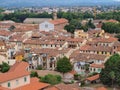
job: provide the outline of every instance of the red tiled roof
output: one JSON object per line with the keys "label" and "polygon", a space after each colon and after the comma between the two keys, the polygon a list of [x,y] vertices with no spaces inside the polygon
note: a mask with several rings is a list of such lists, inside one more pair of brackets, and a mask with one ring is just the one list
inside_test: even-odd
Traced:
{"label": "red tiled roof", "polygon": [[99,87],[95,90],[109,90],[107,88],[103,87]]}
{"label": "red tiled roof", "polygon": [[13,80],[20,77],[26,76],[30,74],[26,69],[28,67],[28,63],[26,62],[17,62],[17,63],[12,66],[14,67],[11,67],[9,71],[5,73],[1,74],[0,75],[0,83],[3,82],[10,81],[8,80]]}
{"label": "red tiled roof", "polygon": [[99,74],[86,78],[86,80],[91,81],[93,81],[99,79]]}
{"label": "red tiled roof", "polygon": [[74,75],[77,73],[75,70],[73,70],[68,73],[70,73]]}
{"label": "red tiled roof", "polygon": [[0,46],[5,46],[6,45],[4,41],[0,40]]}
{"label": "red tiled roof", "polygon": [[103,22],[107,22],[118,23],[118,21],[113,19],[109,19],[111,20],[106,20]]}
{"label": "red tiled roof", "polygon": [[0,74],[0,83],[5,82],[10,80],[14,80],[14,79],[18,78],[29,75],[30,73],[26,71],[24,71],[20,70],[22,71],[9,72],[2,74]]}
{"label": "red tiled roof", "polygon": [[6,30],[0,30],[0,36],[7,36],[11,35],[11,32]]}
{"label": "red tiled roof", "polygon": [[94,63],[90,65],[90,67],[99,68],[104,68],[104,65],[102,64],[94,64]]}
{"label": "red tiled roof", "polygon": [[21,69],[21,71],[26,70],[26,68],[30,65],[26,62],[20,61],[22,62],[17,62],[12,66],[8,72],[16,71],[20,71]]}
{"label": "red tiled roof", "polygon": [[61,24],[68,23],[68,20],[63,18],[59,19],[48,21],[51,23],[55,25]]}
{"label": "red tiled roof", "polygon": [[83,42],[83,39],[81,38],[68,38],[67,41],[70,42]]}
{"label": "red tiled roof", "polygon": [[80,50],[83,51],[98,51],[111,52],[113,51],[113,48],[112,47],[104,46],[93,46],[85,45],[81,47]]}
{"label": "red tiled roof", "polygon": [[97,43],[98,42],[102,42],[105,43],[103,42],[107,43],[111,43],[117,41],[118,41],[118,39],[114,37],[111,37],[107,38],[99,38],[95,39]]}
{"label": "red tiled roof", "polygon": [[[40,90],[45,88],[51,85],[48,85],[50,84],[40,82],[35,78],[33,78],[30,83],[30,84],[25,85],[14,89],[15,90]],[[37,80],[37,81],[36,82],[36,80]]]}
{"label": "red tiled roof", "polygon": [[23,41],[25,39],[23,37],[24,33],[17,33],[13,35],[9,40],[10,42]]}
{"label": "red tiled roof", "polygon": [[10,89],[0,86],[0,90],[10,90]]}
{"label": "red tiled roof", "polygon": [[106,60],[107,56],[106,55],[92,54],[84,53],[80,53],[77,51],[78,52],[73,52],[73,54],[69,57],[75,60],[76,61],[83,61],[96,60],[102,60],[102,61]]}
{"label": "red tiled roof", "polygon": [[69,85],[63,84],[62,83],[54,86],[56,87],[60,90],[81,90],[79,86],[76,84],[67,84]]}
{"label": "red tiled roof", "polygon": [[25,44],[36,45],[40,45],[41,44],[41,40],[37,39],[31,40],[33,39],[29,39],[23,42]]}
{"label": "red tiled roof", "polygon": [[59,89],[53,86],[54,87],[49,87],[46,89],[44,90],[59,90]]}

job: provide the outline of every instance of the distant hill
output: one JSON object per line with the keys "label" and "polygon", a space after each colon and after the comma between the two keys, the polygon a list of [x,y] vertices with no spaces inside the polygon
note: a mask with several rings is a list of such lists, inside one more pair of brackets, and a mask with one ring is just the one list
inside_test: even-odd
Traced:
{"label": "distant hill", "polygon": [[0,0],[0,6],[3,7],[24,7],[39,6],[82,6],[97,5],[120,5],[120,0]]}

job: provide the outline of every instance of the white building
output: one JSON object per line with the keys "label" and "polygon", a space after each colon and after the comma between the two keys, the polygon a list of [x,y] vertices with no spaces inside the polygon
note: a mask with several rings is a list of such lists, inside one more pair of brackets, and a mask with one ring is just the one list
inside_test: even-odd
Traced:
{"label": "white building", "polygon": [[44,22],[40,24],[39,25],[39,29],[40,31],[44,31],[49,32],[50,31],[54,31],[54,24],[51,23],[47,21]]}

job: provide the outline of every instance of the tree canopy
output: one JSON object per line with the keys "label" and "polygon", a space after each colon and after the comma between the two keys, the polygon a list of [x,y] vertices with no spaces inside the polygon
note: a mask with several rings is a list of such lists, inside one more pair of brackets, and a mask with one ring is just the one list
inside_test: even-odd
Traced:
{"label": "tree canopy", "polygon": [[[0,14],[0,20],[12,20],[16,22],[22,22],[27,18],[54,18],[51,16],[53,15],[46,12],[39,14],[40,13],[36,13],[30,12],[32,13],[27,12],[17,11],[14,13],[8,14],[2,15],[4,14]],[[81,19],[81,20],[90,18],[94,18],[94,17],[93,13],[87,12],[88,11],[84,12],[73,12],[67,11],[69,12],[63,12],[59,11],[57,14],[58,18],[65,18],[69,20],[70,21],[74,19]],[[114,19],[120,21],[120,12],[104,12],[96,15],[96,19]],[[4,9],[0,9],[0,12],[4,11],[2,10]]]}
{"label": "tree canopy", "polygon": [[40,81],[43,82],[48,83],[52,85],[54,85],[60,83],[61,81],[62,80],[60,75],[56,75],[48,74],[49,75],[45,75],[45,76],[40,78]]}
{"label": "tree canopy", "polygon": [[93,24],[91,18],[86,25],[88,28],[95,29],[95,25]]}
{"label": "tree canopy", "polygon": [[107,23],[103,23],[102,28],[104,30],[106,31],[104,32],[113,33],[120,33],[120,23],[116,23],[108,22]]}
{"label": "tree canopy", "polygon": [[0,64],[1,68],[1,72],[5,73],[6,72],[10,69],[10,66],[6,63],[4,62],[3,61],[1,66]]}
{"label": "tree canopy", "polygon": [[120,11],[117,12],[113,11],[114,12],[110,11],[112,12],[105,12],[98,14],[97,13],[96,19],[107,19],[105,20],[109,19],[107,20],[111,19],[114,19],[118,21],[120,21]]}
{"label": "tree canopy", "polygon": [[105,64],[105,68],[103,69],[102,70],[100,74],[100,79],[102,83],[106,85],[111,86],[114,84],[115,85],[119,85],[120,87],[120,55],[119,54],[115,54],[109,58],[106,62]]}
{"label": "tree canopy", "polygon": [[31,72],[30,76],[33,77],[38,77],[38,73],[35,71],[31,71]]}
{"label": "tree canopy", "polygon": [[64,74],[65,73],[66,73],[72,70],[72,66],[68,58],[66,57],[62,57],[64,58],[60,58],[57,63],[57,71],[58,71]]}

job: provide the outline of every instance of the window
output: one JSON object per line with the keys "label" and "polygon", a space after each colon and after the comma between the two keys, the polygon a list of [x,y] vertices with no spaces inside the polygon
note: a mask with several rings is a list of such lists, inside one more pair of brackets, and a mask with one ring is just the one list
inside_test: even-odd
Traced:
{"label": "window", "polygon": [[104,54],[103,50],[102,53],[103,54]]}
{"label": "window", "polygon": [[56,45],[55,46],[56,48]]}
{"label": "window", "polygon": [[11,86],[9,81],[8,83],[8,87],[10,87]]}
{"label": "window", "polygon": [[19,83],[18,79],[17,81],[16,79],[16,85],[20,84]]}
{"label": "window", "polygon": [[26,76],[25,78],[24,76],[24,82],[28,81],[27,80]]}
{"label": "window", "polygon": [[101,70],[102,69],[98,68],[98,72],[101,72]]}
{"label": "window", "polygon": [[8,63],[9,65],[9,60]]}
{"label": "window", "polygon": [[45,24],[45,28],[48,28],[48,24]]}
{"label": "window", "polygon": [[21,43],[18,43],[18,46],[21,46]]}
{"label": "window", "polygon": [[92,72],[92,67],[91,70]]}

